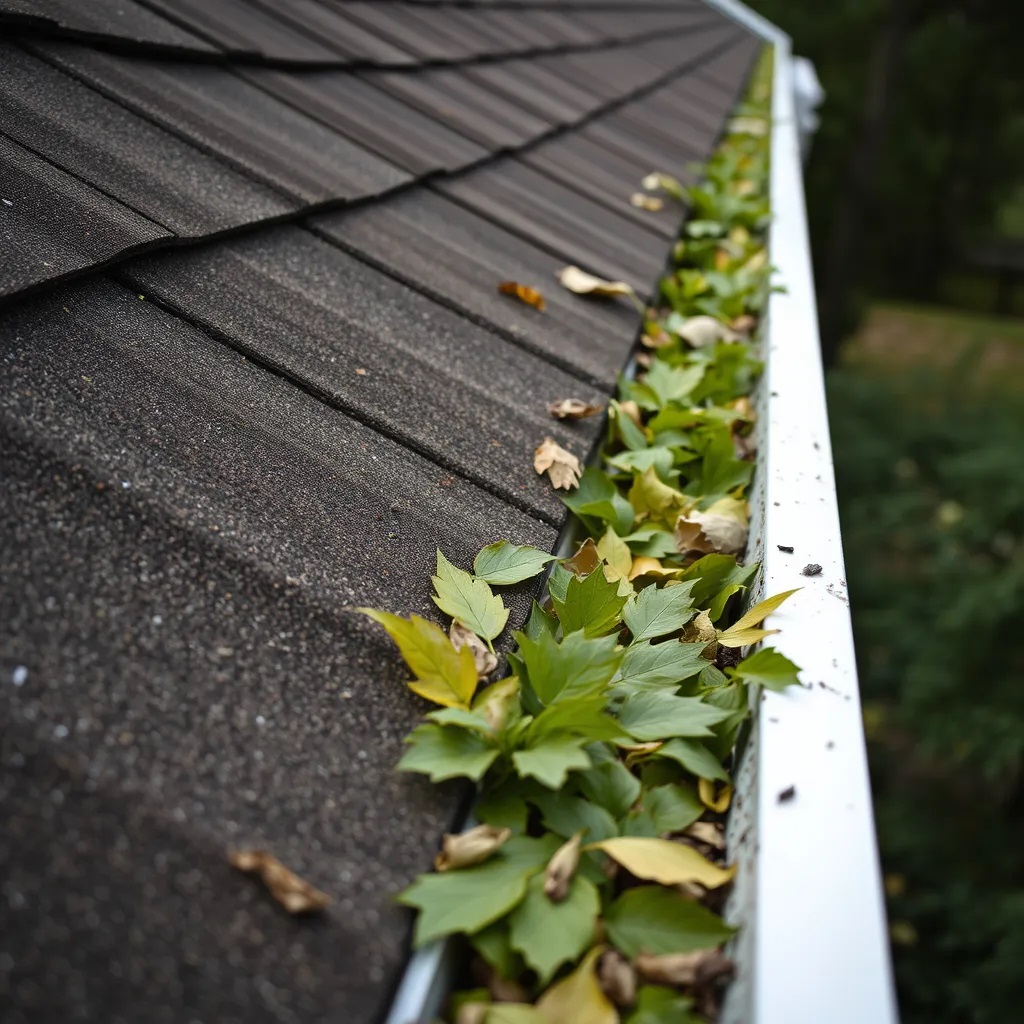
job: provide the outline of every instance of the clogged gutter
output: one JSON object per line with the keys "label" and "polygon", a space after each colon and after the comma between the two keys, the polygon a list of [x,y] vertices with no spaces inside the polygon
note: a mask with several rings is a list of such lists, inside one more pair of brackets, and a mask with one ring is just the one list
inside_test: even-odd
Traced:
{"label": "clogged gutter", "polygon": [[[623,380],[609,410],[600,464],[588,468],[563,498],[589,537],[570,560],[500,541],[482,550],[468,573],[439,554],[434,601],[453,620],[451,637],[426,620],[362,608],[390,633],[415,678],[410,688],[438,706],[411,735],[399,769],[426,774],[435,782],[464,777],[477,785],[476,827],[446,838],[434,872],[418,879],[399,899],[417,910],[415,944],[462,935],[472,951],[473,988],[452,996],[449,1017],[458,1024],[681,1024],[715,1019],[732,964],[721,948],[734,932],[719,915],[734,869],[727,864],[722,822],[730,804],[732,754],[758,687],[778,689],[797,683],[797,667],[770,647],[742,656],[772,632],[762,622],[790,595],[781,593],[740,614],[737,604],[758,570],[741,562],[748,529],[747,491],[754,469],[752,389],[758,377],[757,328],[771,286],[766,250],[770,55],[764,55],[746,101],[696,188],[685,189],[661,174],[644,183],[686,202],[692,215],[674,252],[675,269],[660,282],[664,308],[647,311],[636,380]],[[495,589],[536,577],[549,567],[546,599],[534,605],[503,679],[480,688],[496,670],[492,644],[505,628],[509,612]]]}

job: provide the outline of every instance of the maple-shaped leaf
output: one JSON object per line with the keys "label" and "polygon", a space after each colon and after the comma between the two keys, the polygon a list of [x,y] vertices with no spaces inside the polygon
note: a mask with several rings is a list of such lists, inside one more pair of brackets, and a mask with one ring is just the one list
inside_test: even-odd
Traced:
{"label": "maple-shaped leaf", "polygon": [[549,436],[534,451],[534,469],[539,474],[547,473],[552,485],[557,489],[572,489],[578,485],[582,471],[581,463],[577,457],[559,445]]}
{"label": "maple-shaped leaf", "polygon": [[431,578],[435,588],[434,602],[440,609],[486,641],[493,654],[492,642],[505,627],[509,614],[500,597],[496,596],[487,583],[452,565],[441,552],[437,550],[437,573]]}
{"label": "maple-shaped leaf", "polygon": [[451,641],[437,625],[413,614],[408,620],[390,613],[368,608],[354,609],[374,620],[388,632],[415,678],[407,684],[417,694],[442,706],[468,709],[478,682],[478,673],[472,652],[467,646],[457,651]]}
{"label": "maple-shaped leaf", "polygon": [[555,556],[534,547],[513,545],[506,540],[500,540],[481,549],[474,560],[474,575],[492,585],[511,585],[533,577],[542,571],[545,566],[555,559]]}
{"label": "maple-shaped leaf", "polygon": [[543,311],[545,307],[545,301],[541,292],[534,288],[512,281],[505,281],[498,284],[498,291],[502,294],[515,298],[539,311]]}

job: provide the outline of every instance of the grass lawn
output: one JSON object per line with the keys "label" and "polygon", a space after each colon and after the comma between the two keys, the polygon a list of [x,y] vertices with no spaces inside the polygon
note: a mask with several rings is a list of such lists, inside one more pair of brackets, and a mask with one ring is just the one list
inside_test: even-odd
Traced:
{"label": "grass lawn", "polygon": [[1024,392],[1024,318],[1000,317],[938,307],[880,304],[873,307],[857,334],[845,342],[840,359],[841,365],[850,369],[884,373],[889,378],[906,376],[908,385],[919,379],[922,374],[957,390],[966,397],[971,394],[981,397]]}

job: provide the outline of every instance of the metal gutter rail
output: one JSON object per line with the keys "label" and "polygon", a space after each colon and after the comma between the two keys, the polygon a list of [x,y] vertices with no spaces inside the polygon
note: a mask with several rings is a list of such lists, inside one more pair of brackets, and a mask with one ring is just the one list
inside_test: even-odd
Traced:
{"label": "metal gutter rail", "polygon": [[[728,846],[740,866],[725,917],[742,928],[731,951],[738,972],[727,993],[719,1024],[898,1024],[895,1003],[835,487],[806,218],[790,37],[734,0],[707,0],[774,46],[770,191],[772,215],[768,254],[786,291],[772,294],[761,329],[767,367],[757,390],[760,459],[751,496],[750,555],[763,565],[752,600],[796,587],[802,588],[771,620],[781,631],[771,645],[802,667],[803,687],[762,693],[736,773],[736,790],[728,825]],[[451,944],[438,942],[413,954],[385,1024],[426,1024],[439,1012],[453,973]],[[804,575],[808,565],[820,566],[819,573]]]}

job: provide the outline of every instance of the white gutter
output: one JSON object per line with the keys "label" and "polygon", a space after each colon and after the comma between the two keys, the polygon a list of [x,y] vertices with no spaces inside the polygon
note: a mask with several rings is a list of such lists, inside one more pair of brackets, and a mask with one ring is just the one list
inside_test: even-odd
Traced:
{"label": "white gutter", "polygon": [[[771,644],[802,667],[805,688],[765,693],[756,710],[752,734],[741,758],[728,840],[740,868],[728,916],[743,928],[733,951],[739,973],[728,992],[721,1024],[893,1024],[897,1021],[830,444],[794,96],[790,37],[733,0],[710,1],[775,46],[772,104],[770,258],[786,291],[772,295],[763,328],[767,366],[759,388],[760,462],[752,495],[751,557],[762,562],[759,597],[802,586],[768,624],[783,630]],[[821,565],[820,575],[803,576],[807,564]]]}

